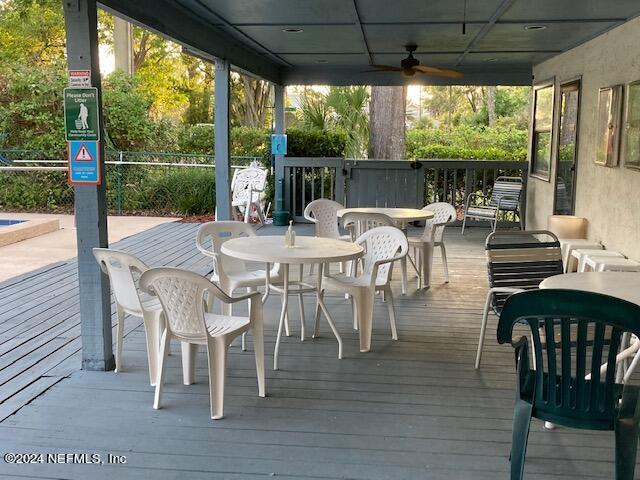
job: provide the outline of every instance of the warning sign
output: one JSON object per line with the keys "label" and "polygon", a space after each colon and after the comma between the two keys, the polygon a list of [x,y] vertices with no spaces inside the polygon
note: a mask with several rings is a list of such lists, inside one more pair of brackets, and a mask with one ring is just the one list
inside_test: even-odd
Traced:
{"label": "warning sign", "polygon": [[68,143],[69,163],[69,182],[73,184],[100,184],[99,149],[99,142],[79,141],[72,141]]}
{"label": "warning sign", "polygon": [[89,150],[85,144],[82,144],[76,155],[74,160],[77,161],[93,161],[94,159],[91,155],[89,151]]}
{"label": "warning sign", "polygon": [[92,141],[99,141],[98,100],[97,88],[93,87],[91,88],[64,88],[64,97],[65,131],[67,141],[81,140]]}
{"label": "warning sign", "polygon": [[68,70],[68,86],[72,88],[76,88],[91,87],[91,70]]}

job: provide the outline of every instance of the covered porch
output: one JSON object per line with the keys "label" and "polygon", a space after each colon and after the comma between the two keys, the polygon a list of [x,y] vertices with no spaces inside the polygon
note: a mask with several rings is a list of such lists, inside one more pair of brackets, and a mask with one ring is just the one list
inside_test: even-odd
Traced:
{"label": "covered porch", "polygon": [[[444,285],[439,257],[435,261],[432,287],[425,291],[416,291],[417,279],[410,276],[408,295],[402,297],[398,275],[394,278],[399,341],[391,341],[385,304],[376,299],[372,351],[363,355],[358,350],[358,335],[351,327],[351,305],[342,295],[327,295],[327,303],[345,343],[343,360],[336,359],[336,342],[325,323],[321,325],[321,337],[300,342],[297,308],[291,309],[292,335],[281,344],[279,372],[267,367],[267,398],[257,396],[252,346],[244,353],[236,341],[229,352],[224,420],[210,421],[206,354],[199,350],[195,385],[183,386],[179,343],[172,346],[162,410],[152,410],[153,388],[149,386],[143,327],[137,319],[128,317],[124,347],[123,373],[80,371],[80,336],[75,261],[56,265],[0,285],[0,303],[11,306],[1,339],[4,350],[0,359],[13,359],[12,367],[2,370],[0,438],[4,451],[99,454],[106,465],[3,465],[2,474],[10,478],[181,478],[247,478],[260,477],[384,479],[492,479],[508,477],[515,378],[511,346],[497,346],[492,333],[486,343],[482,370],[474,370],[474,359],[487,284],[483,242],[488,230],[477,228],[460,237],[458,228],[447,231],[450,283]],[[525,478],[537,479],[610,478],[613,470],[613,434],[564,429],[544,430],[541,421],[533,420]],[[175,265],[209,275],[212,263],[195,249],[195,224],[169,223],[118,242],[112,247],[136,254],[151,265]],[[271,365],[280,303],[278,296],[271,296],[264,307],[266,364]],[[309,297],[305,303],[308,329],[315,303]],[[276,226],[259,229],[258,235],[282,232]],[[126,463],[107,464],[108,455],[126,458]],[[311,234],[311,227],[298,227],[298,234]],[[495,332],[494,316],[488,327]]]}
{"label": "covered porch", "polygon": [[[351,304],[340,294],[327,294],[327,303],[345,343],[343,360],[336,359],[336,341],[323,323],[320,338],[300,341],[297,309],[291,308],[292,335],[281,344],[280,371],[271,368],[280,305],[278,296],[269,297],[264,310],[267,398],[257,397],[253,351],[242,352],[237,341],[229,350],[225,419],[210,421],[206,355],[198,353],[195,385],[182,386],[179,347],[174,344],[168,362],[163,409],[152,410],[153,390],[149,385],[142,322],[126,321],[123,372],[112,374],[115,313],[108,280],[93,257],[93,247],[111,247],[135,254],[152,266],[177,266],[209,277],[212,261],[196,250],[196,224],[168,223],[108,246],[105,185],[75,186],[78,259],[51,265],[0,284],[0,442],[5,452],[88,454],[87,460],[26,465],[4,464],[0,474],[10,478],[239,478],[263,477],[385,479],[492,479],[508,477],[515,387],[513,348],[495,343],[496,317],[490,316],[482,370],[474,369],[475,352],[488,285],[484,244],[489,228],[473,228],[464,237],[452,226],[446,231],[451,283],[443,284],[440,257],[435,255],[431,288],[416,291],[417,281],[411,276],[407,295],[401,295],[399,274],[393,278],[400,341],[391,341],[385,304],[375,299],[372,352],[361,353],[352,327]],[[640,220],[617,207],[614,194],[619,185],[634,213],[638,211],[637,172],[609,169],[604,174],[591,164],[593,121],[598,106],[594,89],[613,82],[626,83],[640,77],[637,45],[640,29],[638,2],[529,2],[522,0],[403,2],[403,9],[384,1],[261,2],[104,0],[101,7],[177,41],[190,53],[216,63],[215,110],[215,161],[217,220],[230,220],[229,81],[232,68],[275,83],[273,133],[285,133],[285,86],[294,84],[399,85],[417,81],[429,84],[541,85],[555,87],[582,76],[590,93],[581,98],[579,141],[573,163],[579,165],[569,211],[589,218],[589,237],[639,259]],[[560,428],[550,431],[533,419],[526,465],[526,479],[613,478],[613,434]],[[317,197],[350,198],[343,190],[360,160],[330,159],[292,159],[276,153],[273,166],[276,211],[300,219],[307,202]],[[527,190],[521,210],[529,228],[546,228],[546,217],[556,211],[560,96],[552,96],[546,171],[541,163],[499,162],[489,165],[495,172],[516,170]],[[476,190],[491,188],[475,166],[456,159],[431,163],[397,162],[404,175],[396,187],[409,178],[418,179],[412,207],[427,204],[429,186],[443,182],[443,200],[457,206]],[[90,69],[92,84],[100,90],[95,0],[64,0],[69,70]],[[463,78],[407,77],[398,72],[367,72],[369,66],[396,62],[404,55],[403,45],[416,42],[419,61],[461,71]],[[328,169],[335,168],[331,194],[295,190],[295,176],[306,168]],[[389,187],[380,174],[374,189],[365,178],[357,206],[376,206]],[[451,183],[447,173],[464,171],[464,187],[458,195],[458,178]],[[257,235],[284,234],[282,227],[264,226]],[[388,195],[382,207],[408,206]],[[313,313],[313,298],[304,300],[309,323]],[[310,225],[299,225],[298,235],[314,235]],[[92,454],[100,454],[101,466],[91,465]],[[608,51],[617,60],[614,66],[604,60]]]}

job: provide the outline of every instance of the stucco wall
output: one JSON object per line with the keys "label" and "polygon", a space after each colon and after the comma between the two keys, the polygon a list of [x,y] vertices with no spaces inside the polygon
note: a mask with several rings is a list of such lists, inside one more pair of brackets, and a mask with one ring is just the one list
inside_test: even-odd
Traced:
{"label": "stucco wall", "polygon": [[[621,164],[614,168],[599,166],[594,163],[596,143],[595,126],[599,88],[617,84],[623,84],[640,79],[640,18],[636,18],[584,44],[544,62],[534,67],[534,84],[554,78],[556,83],[555,132],[557,138],[557,126],[559,95],[559,84],[581,77],[582,83],[579,124],[575,214],[589,219],[588,237],[603,242],[606,248],[618,250],[632,258],[640,260],[640,171],[627,169]],[[547,216],[553,213],[553,204],[556,162],[555,153],[552,159],[551,180],[547,182],[530,176],[528,183],[527,206],[527,229],[546,228]]]}

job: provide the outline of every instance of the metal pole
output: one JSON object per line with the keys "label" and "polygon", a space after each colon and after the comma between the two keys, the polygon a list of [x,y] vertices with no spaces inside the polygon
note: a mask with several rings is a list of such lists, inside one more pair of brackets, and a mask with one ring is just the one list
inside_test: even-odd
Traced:
{"label": "metal pole", "polygon": [[[108,247],[105,169],[103,144],[99,143],[99,157],[101,185],[75,185],[75,219],[77,227],[77,252],[82,348],[82,368],[88,370],[111,370],[115,366],[112,348],[112,335],[109,279],[103,274],[92,253],[94,247]],[[98,55],[97,12],[95,0],[65,0],[63,4],[65,20],[67,58],[69,70],[91,70],[91,84],[98,89],[98,108],[102,112],[100,73]],[[101,138],[104,138],[102,114],[99,118]]]}
{"label": "metal pole", "polygon": [[217,60],[215,70],[215,99],[214,112],[215,134],[215,168],[216,190],[216,202],[217,220],[232,220],[230,181],[230,114],[229,98],[230,94],[230,63],[225,60]]}

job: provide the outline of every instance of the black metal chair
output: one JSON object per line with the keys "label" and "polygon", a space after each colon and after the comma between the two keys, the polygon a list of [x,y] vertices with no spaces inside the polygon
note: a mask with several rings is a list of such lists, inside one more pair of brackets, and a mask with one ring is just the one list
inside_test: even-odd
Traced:
{"label": "black metal chair", "polygon": [[[488,235],[485,245],[487,260],[488,278],[490,287],[485,303],[475,364],[475,369],[479,368],[480,364],[489,312],[491,309],[499,317],[507,297],[513,294],[538,288],[540,283],[546,278],[563,273],[561,250],[559,240],[552,232],[544,230],[534,231],[504,231],[494,232]],[[540,237],[547,237],[543,242]]]}

